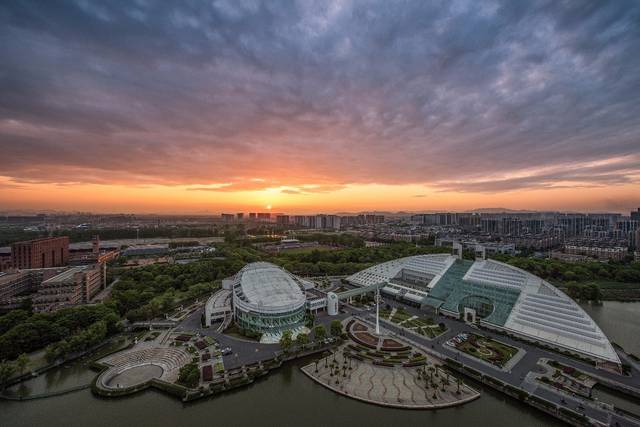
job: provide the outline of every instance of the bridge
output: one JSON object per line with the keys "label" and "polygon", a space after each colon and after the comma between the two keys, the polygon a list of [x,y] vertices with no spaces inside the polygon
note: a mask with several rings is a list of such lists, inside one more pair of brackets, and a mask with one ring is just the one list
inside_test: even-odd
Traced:
{"label": "bridge", "polygon": [[374,284],[364,287],[352,289],[342,292],[336,294],[339,300],[348,300],[356,296],[362,295],[370,292],[374,292],[379,289],[383,287],[388,283],[385,282],[379,282],[381,283]]}
{"label": "bridge", "polygon": [[176,326],[178,322],[172,321],[138,321],[131,323],[131,327],[135,329],[138,328],[151,328],[149,327],[158,328],[172,328]]}

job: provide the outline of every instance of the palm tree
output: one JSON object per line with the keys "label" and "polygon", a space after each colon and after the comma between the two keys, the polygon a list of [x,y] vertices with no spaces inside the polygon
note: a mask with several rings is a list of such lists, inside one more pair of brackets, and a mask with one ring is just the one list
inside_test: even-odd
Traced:
{"label": "palm tree", "polygon": [[459,377],[457,378],[456,379],[457,385],[457,389],[456,394],[460,394],[461,379]]}

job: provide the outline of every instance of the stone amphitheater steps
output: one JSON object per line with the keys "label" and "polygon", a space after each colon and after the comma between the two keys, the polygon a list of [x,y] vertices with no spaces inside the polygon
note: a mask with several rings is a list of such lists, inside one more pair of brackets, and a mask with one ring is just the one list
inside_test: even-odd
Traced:
{"label": "stone amphitheater steps", "polygon": [[153,364],[162,367],[164,372],[162,377],[173,377],[177,371],[191,360],[192,356],[188,353],[181,349],[152,347],[130,351],[103,359],[103,362],[112,366],[114,371],[121,372],[134,367],[146,364]]}

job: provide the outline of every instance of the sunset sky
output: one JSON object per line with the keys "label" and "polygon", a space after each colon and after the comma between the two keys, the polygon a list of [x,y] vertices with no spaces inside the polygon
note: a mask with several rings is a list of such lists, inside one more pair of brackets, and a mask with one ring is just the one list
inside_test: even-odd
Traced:
{"label": "sunset sky", "polygon": [[268,204],[277,212],[299,213],[377,210],[463,210],[492,207],[519,209],[627,212],[640,206],[640,1],[531,1],[295,1],[120,1],[25,1],[0,2],[0,210],[76,210],[106,212],[207,213],[264,210]]}

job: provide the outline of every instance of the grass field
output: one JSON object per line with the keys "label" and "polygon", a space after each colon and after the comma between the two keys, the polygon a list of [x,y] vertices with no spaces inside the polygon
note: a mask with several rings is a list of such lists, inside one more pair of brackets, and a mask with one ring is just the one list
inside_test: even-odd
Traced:
{"label": "grass field", "polygon": [[284,249],[279,252],[281,254],[294,254],[292,255],[305,254],[310,253],[314,251],[329,251],[338,250],[339,248],[328,246],[318,245],[320,246],[306,247],[300,248]]}
{"label": "grass field", "polygon": [[380,314],[381,318],[388,320],[400,326],[408,329],[418,334],[431,338],[437,337],[446,331],[446,327],[442,326],[436,324],[433,319],[421,316],[411,319],[415,316],[408,313],[401,309],[396,311],[396,312],[390,320],[389,318],[391,311],[386,309],[384,310],[380,310]]}
{"label": "grass field", "polygon": [[469,338],[465,341],[456,345],[457,349],[466,353],[472,356],[496,365],[502,367],[518,352],[517,348],[505,344],[488,338],[473,334],[469,334]]}

